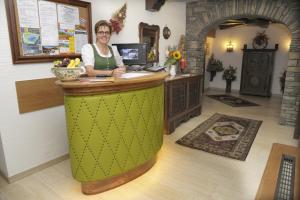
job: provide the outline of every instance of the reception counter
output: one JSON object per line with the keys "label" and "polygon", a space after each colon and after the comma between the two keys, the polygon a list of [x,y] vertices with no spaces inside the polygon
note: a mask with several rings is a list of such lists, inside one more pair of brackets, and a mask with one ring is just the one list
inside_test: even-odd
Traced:
{"label": "reception counter", "polygon": [[94,194],[105,191],[123,184],[141,175],[151,168],[156,161],[156,155],[161,147],[163,139],[164,105],[164,80],[167,75],[166,73],[157,73],[141,77],[128,79],[117,78],[112,82],[98,82],[80,81],[64,82],[58,81],[55,83],[63,88],[65,95],[65,107],[69,145],[69,149],[72,172],[73,177],[81,183],[82,192],[86,194]]}

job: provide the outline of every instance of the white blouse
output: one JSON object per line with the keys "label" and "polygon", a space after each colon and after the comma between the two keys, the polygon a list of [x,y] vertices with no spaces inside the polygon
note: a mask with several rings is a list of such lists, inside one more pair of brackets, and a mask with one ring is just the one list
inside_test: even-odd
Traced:
{"label": "white blouse", "polygon": [[[84,63],[85,66],[89,65],[94,66],[94,61],[95,63],[93,48],[91,44],[86,44],[82,47],[81,51],[82,59]],[[114,56],[116,61],[117,66],[124,66],[123,61],[122,63],[122,58],[119,53],[116,46],[111,46],[113,51]],[[108,57],[108,58],[112,56],[111,52],[109,51],[110,52],[106,55],[103,55],[100,51],[95,43],[94,44],[94,45],[98,54],[102,57]]]}

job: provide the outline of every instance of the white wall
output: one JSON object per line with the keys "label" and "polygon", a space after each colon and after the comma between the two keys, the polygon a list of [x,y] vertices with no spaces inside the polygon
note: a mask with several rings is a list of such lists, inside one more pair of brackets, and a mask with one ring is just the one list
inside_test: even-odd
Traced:
{"label": "white wall", "polygon": [[[160,29],[160,43],[159,43],[160,61],[161,65],[165,60],[165,55],[164,53],[168,45],[177,45],[181,34],[185,34],[186,12],[186,2],[173,2],[167,1],[161,8],[159,12],[150,12],[145,10],[145,0],[117,0],[111,1],[107,0],[105,1],[93,1],[93,5],[97,8],[101,8],[101,12],[97,12],[93,11],[93,24],[100,19],[110,19],[113,13],[119,8],[127,1],[127,16],[125,20],[125,25],[122,31],[118,34],[113,35],[111,39],[111,43],[126,43],[139,42],[139,37],[138,26],[140,22],[144,22],[153,25],[151,24],[159,25]],[[171,31],[171,37],[167,40],[163,39],[162,30],[165,25],[167,25]]]}
{"label": "white wall", "polygon": [[[241,74],[242,62],[243,51],[241,50],[244,44],[247,44],[248,48],[252,48],[252,40],[256,35],[257,32],[261,32],[265,30],[267,35],[269,38],[269,43],[267,48],[274,48],[276,43],[279,43],[279,48],[276,52],[274,66],[272,88],[271,90],[272,94],[280,94],[280,85],[279,78],[284,70],[287,66],[288,58],[288,47],[290,43],[291,37],[288,29],[284,25],[278,24],[271,24],[267,29],[263,29],[256,26],[243,26],[222,30],[216,30],[216,37],[214,40],[212,47],[212,51],[217,59],[222,61],[224,67],[228,67],[230,64],[238,68],[237,73],[237,79],[232,84],[232,89],[236,90],[240,89]],[[216,88],[225,88],[225,80],[222,79],[223,72],[218,72],[213,82],[209,82],[209,87]],[[226,44],[230,39],[234,45],[234,52],[228,53],[226,51]]]}
{"label": "white wall", "polygon": [[1,131],[0,133],[0,170],[6,177],[7,175],[7,171],[5,159],[4,154],[2,142],[1,137]]}
{"label": "white wall", "polygon": [[[0,150],[0,170],[10,177],[19,173],[68,153],[64,107],[62,106],[51,108],[24,114],[19,114],[15,86],[15,81],[54,77],[50,72],[51,63],[26,64],[12,65],[11,53],[4,0],[0,0],[0,24],[2,24],[0,31],[0,43],[2,47],[0,50],[0,91],[1,95],[0,102],[0,123],[2,146],[3,152]],[[167,45],[174,45],[178,43],[180,35],[185,33],[186,6],[186,2],[166,2],[159,12],[150,12],[145,10],[145,0],[103,0],[99,1],[95,0],[89,0],[92,4],[92,20],[93,26],[99,19],[110,19],[111,15],[117,10],[127,1],[127,15],[124,29],[117,35],[112,36],[111,43],[138,42],[138,26],[139,22],[144,22],[150,24],[155,24],[159,25],[161,29],[159,49],[160,49],[160,64],[165,61],[164,52]],[[162,36],[162,28],[167,24],[172,33],[171,37],[166,41]],[[6,161],[5,165],[2,163]]]}

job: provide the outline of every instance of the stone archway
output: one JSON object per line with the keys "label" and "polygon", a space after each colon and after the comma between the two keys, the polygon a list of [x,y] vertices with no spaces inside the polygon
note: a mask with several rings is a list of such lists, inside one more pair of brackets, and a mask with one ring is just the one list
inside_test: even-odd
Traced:
{"label": "stone archway", "polygon": [[252,16],[274,20],[286,25],[291,33],[291,43],[289,51],[289,59],[287,65],[287,76],[281,109],[280,124],[294,126],[295,124],[300,96],[300,12],[300,2],[297,0],[273,0],[271,1],[265,0],[194,0],[187,0],[186,39],[186,44],[187,58],[190,71],[202,74],[205,62],[204,49],[205,38],[209,30],[227,19],[246,17]]}

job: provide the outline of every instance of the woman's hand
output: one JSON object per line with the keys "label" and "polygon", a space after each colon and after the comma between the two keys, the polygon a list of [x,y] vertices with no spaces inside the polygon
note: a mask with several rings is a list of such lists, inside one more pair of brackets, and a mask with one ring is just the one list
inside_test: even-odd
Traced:
{"label": "woman's hand", "polygon": [[115,77],[119,77],[124,73],[126,72],[126,68],[123,66],[121,66],[117,68],[113,70],[112,76],[113,75]]}

